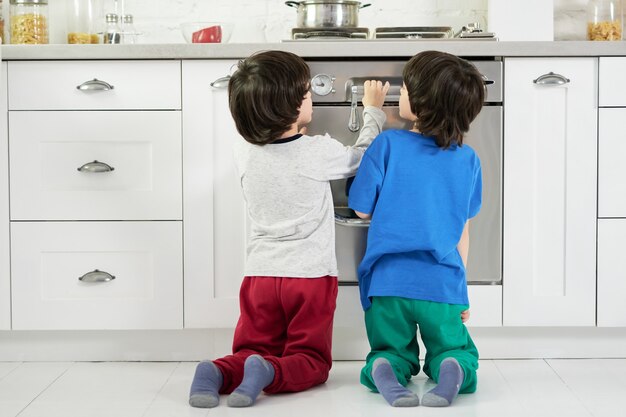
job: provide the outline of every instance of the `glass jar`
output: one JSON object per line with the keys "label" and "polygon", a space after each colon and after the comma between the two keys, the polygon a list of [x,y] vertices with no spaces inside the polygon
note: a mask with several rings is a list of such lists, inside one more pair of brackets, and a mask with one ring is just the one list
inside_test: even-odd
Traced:
{"label": "glass jar", "polygon": [[95,14],[96,9],[94,0],[69,0],[67,3],[68,8],[67,13],[67,40],[68,44],[96,44],[100,42],[98,34],[94,27],[96,18]]}
{"label": "glass jar", "polygon": [[134,24],[133,19],[133,15],[127,14],[123,16],[123,30],[122,28],[123,34],[122,43],[127,44],[135,44],[137,41],[137,33]]}
{"label": "glass jar", "polygon": [[588,13],[587,24],[587,39],[594,41],[614,41],[622,39],[622,5],[621,0],[590,0],[588,3],[587,15]]}
{"label": "glass jar", "polygon": [[112,13],[106,15],[106,28],[104,34],[103,43],[108,44],[117,44],[121,43],[121,29],[119,23],[119,15]]}
{"label": "glass jar", "polygon": [[49,44],[48,10],[48,0],[10,0],[10,38],[11,44]]}
{"label": "glass jar", "polygon": [[1,44],[5,43],[4,38],[5,40],[4,31],[4,26],[3,7],[2,0],[0,0],[0,44]]}

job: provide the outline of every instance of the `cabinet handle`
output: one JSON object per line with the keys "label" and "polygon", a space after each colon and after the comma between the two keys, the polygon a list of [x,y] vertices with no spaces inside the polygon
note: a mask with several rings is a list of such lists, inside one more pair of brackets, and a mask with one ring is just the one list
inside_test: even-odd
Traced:
{"label": "cabinet handle", "polygon": [[89,162],[82,165],[82,166],[76,169],[80,172],[96,173],[105,172],[112,172],[115,168],[105,163],[94,160],[93,162]]}
{"label": "cabinet handle", "polygon": [[114,86],[104,81],[99,80],[95,78],[85,82],[75,87],[79,90],[84,91],[106,91],[113,90]]}
{"label": "cabinet handle", "polygon": [[221,77],[210,83],[210,86],[214,88],[219,89],[227,88],[231,77],[230,75],[226,75],[226,76]]}
{"label": "cabinet handle", "polygon": [[363,219],[359,218],[351,218],[343,216],[335,212],[335,223],[345,226],[352,227],[369,227],[370,223],[370,220]]}
{"label": "cabinet handle", "polygon": [[564,76],[553,72],[549,72],[548,74],[545,74],[532,81],[533,83],[541,85],[563,85],[570,82],[570,80]]}
{"label": "cabinet handle", "polygon": [[86,273],[78,278],[80,281],[89,283],[106,282],[112,281],[116,277],[107,272],[96,269],[92,271],[87,273]]}

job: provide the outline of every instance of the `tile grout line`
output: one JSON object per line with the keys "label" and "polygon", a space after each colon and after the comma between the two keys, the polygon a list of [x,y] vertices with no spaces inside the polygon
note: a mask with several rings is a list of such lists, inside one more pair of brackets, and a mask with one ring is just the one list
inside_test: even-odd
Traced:
{"label": "tile grout line", "polygon": [[522,400],[518,399],[516,390],[514,390],[509,381],[499,367],[498,368],[497,360],[493,359],[491,360],[499,375],[501,376],[509,390],[511,392],[515,394],[514,397],[517,402],[523,410],[526,410],[526,405]]}
{"label": "tile grout line", "polygon": [[549,361],[551,359],[542,358],[544,359],[542,359],[551,370],[563,384],[572,395],[577,399],[579,403],[585,410],[589,415],[593,417],[594,413],[590,410],[588,408],[586,404],[579,397],[576,392],[572,389],[558,372],[552,366]]}
{"label": "tile grout line", "polygon": [[14,372],[22,365],[23,365],[23,362],[20,362],[15,366],[7,373],[1,376],[0,377],[0,381],[1,381],[10,375]]}
{"label": "tile grout line", "polygon": [[68,372],[70,368],[74,366],[76,362],[72,362],[70,366],[69,366],[42,390],[25,406],[17,413],[15,417],[17,417],[21,414],[38,398],[45,392],[59,379]]}
{"label": "tile grout line", "polygon": [[145,417],[149,411],[151,407],[155,402],[159,395],[163,390],[172,377],[172,376],[181,365],[181,362],[178,362],[177,364],[172,370],[158,391],[157,391],[152,400],[147,406],[145,410],[142,414],[142,417]]}

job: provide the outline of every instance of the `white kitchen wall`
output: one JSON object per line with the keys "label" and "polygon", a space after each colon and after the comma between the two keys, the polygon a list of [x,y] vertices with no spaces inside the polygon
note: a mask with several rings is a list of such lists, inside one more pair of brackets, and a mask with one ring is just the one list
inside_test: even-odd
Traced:
{"label": "white kitchen wall", "polygon": [[[277,42],[290,37],[291,29],[296,25],[296,9],[286,6],[283,0],[125,0],[125,12],[134,15],[136,29],[144,34],[139,39],[139,43],[178,43],[184,41],[179,29],[180,23],[194,21],[227,21],[235,24],[231,42]],[[487,0],[373,0],[361,2],[373,4],[359,11],[360,26],[372,28],[383,26],[449,25],[458,31],[465,23],[476,22],[486,25]],[[51,43],[66,43],[66,2],[71,0],[49,0]],[[8,0],[3,4],[8,17]],[[112,0],[105,1],[112,4]]]}
{"label": "white kitchen wall", "polygon": [[[295,27],[296,17],[296,10],[286,6],[282,0],[125,0],[126,11],[134,15],[137,29],[144,34],[138,39],[142,43],[175,43],[184,42],[178,26],[182,22],[203,20],[210,21],[228,21],[236,23],[231,42],[276,42],[289,37],[291,28]],[[371,0],[372,6],[362,9],[359,14],[361,26],[372,28],[386,26],[453,25],[456,30],[466,23],[476,21],[488,27],[487,17],[489,0]],[[586,35],[586,8],[587,0],[554,0],[554,40],[583,40]],[[66,0],[49,0],[51,20],[51,42],[56,43],[65,43],[66,29]],[[6,19],[8,20],[9,1],[4,1],[3,5]],[[533,21],[527,22],[529,32],[533,30]],[[494,0],[510,2],[510,0]]]}

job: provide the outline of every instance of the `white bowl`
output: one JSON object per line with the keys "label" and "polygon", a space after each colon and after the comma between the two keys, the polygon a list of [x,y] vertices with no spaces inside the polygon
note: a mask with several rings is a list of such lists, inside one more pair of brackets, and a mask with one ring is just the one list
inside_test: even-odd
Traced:
{"label": "white bowl", "polygon": [[227,43],[232,35],[233,24],[222,22],[189,22],[179,25],[184,38],[189,43]]}

